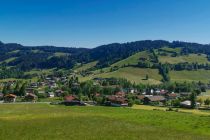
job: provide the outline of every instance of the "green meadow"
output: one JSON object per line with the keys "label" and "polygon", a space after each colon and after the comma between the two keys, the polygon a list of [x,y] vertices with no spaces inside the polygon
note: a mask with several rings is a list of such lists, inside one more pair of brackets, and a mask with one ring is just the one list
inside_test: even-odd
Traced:
{"label": "green meadow", "polygon": [[210,70],[204,70],[200,69],[202,70],[193,71],[189,71],[185,70],[181,71],[170,71],[170,74],[169,72],[172,81],[180,82],[189,81],[187,82],[196,81],[201,81],[207,83],[210,81]]}
{"label": "green meadow", "polygon": [[[124,78],[132,82],[138,83],[151,84],[158,84],[162,83],[160,81],[162,78],[157,69],[142,68],[128,67],[124,67],[126,68],[121,68],[118,70],[111,72],[108,71],[103,73],[96,73],[96,74],[84,77],[80,77],[78,78],[82,81],[89,80],[96,77],[107,78],[115,77],[116,78]],[[148,80],[144,80],[147,74],[148,76],[149,74],[149,78]]]}
{"label": "green meadow", "polygon": [[187,62],[189,63],[193,63],[198,62],[196,63],[202,64],[209,63],[209,62],[206,55],[204,54],[199,55],[197,54],[188,54],[190,55],[176,56],[178,57],[164,56],[159,56],[159,61],[162,63],[167,63],[174,64]]}
{"label": "green meadow", "polygon": [[54,106],[46,104],[0,104],[0,139],[6,139],[10,140],[14,139],[19,140],[44,140],[48,139],[59,140],[64,140],[68,139],[75,140],[80,140],[82,139],[89,140],[145,140],[206,140],[210,139],[210,116],[206,115],[198,115],[189,113],[169,112],[158,110],[148,110],[140,109],[122,108],[100,107],[76,107]]}

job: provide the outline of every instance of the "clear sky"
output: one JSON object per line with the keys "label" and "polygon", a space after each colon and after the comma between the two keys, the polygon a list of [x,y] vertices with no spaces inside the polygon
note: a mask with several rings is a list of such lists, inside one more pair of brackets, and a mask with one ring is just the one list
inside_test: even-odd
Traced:
{"label": "clear sky", "polygon": [[117,42],[125,42],[149,39],[153,40],[160,39],[172,41],[173,40],[177,40],[204,43],[210,43],[210,0],[0,0],[0,40],[7,43],[10,42],[20,43],[24,45],[50,45],[76,47],[95,47],[99,45]]}

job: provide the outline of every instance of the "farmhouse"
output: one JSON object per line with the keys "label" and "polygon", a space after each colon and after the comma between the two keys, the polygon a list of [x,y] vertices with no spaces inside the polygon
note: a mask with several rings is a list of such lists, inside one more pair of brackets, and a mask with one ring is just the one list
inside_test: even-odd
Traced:
{"label": "farmhouse", "polygon": [[65,92],[61,90],[56,90],[55,93],[56,96],[59,97]]}
{"label": "farmhouse", "polygon": [[67,106],[83,106],[86,104],[82,102],[77,98],[77,97],[73,95],[68,95],[70,96],[66,96],[65,95],[63,104]]}
{"label": "farmhouse", "polygon": [[47,95],[48,97],[53,98],[55,96],[54,92],[48,92]]}
{"label": "farmhouse", "polygon": [[110,96],[107,97],[108,102],[107,100],[106,105],[115,106],[119,106],[117,107],[122,106],[128,106],[128,100],[126,98],[118,96],[112,95]]}
{"label": "farmhouse", "polygon": [[116,96],[125,97],[125,92],[120,91],[120,92],[115,93]]}
{"label": "farmhouse", "polygon": [[8,103],[13,102],[15,102],[17,96],[13,94],[6,94],[8,95],[4,96],[4,102]]}
{"label": "farmhouse", "polygon": [[25,102],[26,101],[31,102],[35,102],[37,100],[37,96],[31,93],[30,93],[28,94],[24,97]]}
{"label": "farmhouse", "polygon": [[144,104],[148,104],[157,103],[164,103],[166,101],[165,97],[161,96],[148,96],[144,98]]}
{"label": "farmhouse", "polygon": [[170,94],[166,94],[166,96],[165,96],[168,100],[172,100],[177,98],[177,94],[176,93],[172,93]]}
{"label": "farmhouse", "polygon": [[2,100],[4,96],[1,92],[0,95],[0,100]]}
{"label": "farmhouse", "polygon": [[[186,108],[191,108],[191,101],[187,100],[180,103],[180,105],[181,107]],[[199,107],[200,105],[200,103],[196,102],[196,107]]]}

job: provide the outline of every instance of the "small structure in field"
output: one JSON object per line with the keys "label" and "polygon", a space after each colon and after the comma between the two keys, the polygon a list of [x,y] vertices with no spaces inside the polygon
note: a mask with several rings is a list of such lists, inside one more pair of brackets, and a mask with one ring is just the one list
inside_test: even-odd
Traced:
{"label": "small structure in field", "polygon": [[35,95],[31,93],[27,94],[24,98],[24,101],[31,102],[36,102],[36,101],[38,97]]}
{"label": "small structure in field", "polygon": [[17,96],[13,94],[8,94],[4,96],[4,102],[7,103],[11,103],[16,101],[16,98]]}

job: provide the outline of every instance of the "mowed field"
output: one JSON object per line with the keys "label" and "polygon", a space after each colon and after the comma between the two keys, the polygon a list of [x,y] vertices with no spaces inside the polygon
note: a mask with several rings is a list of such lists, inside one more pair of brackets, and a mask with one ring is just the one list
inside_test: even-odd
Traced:
{"label": "mowed field", "polygon": [[170,77],[172,81],[181,82],[188,81],[192,82],[190,81],[201,81],[207,83],[210,81],[210,70],[205,70],[189,71],[184,70],[182,71],[170,71]]}
{"label": "mowed field", "polygon": [[127,58],[113,64],[112,65],[112,66],[116,66],[120,67],[124,65],[129,65],[127,64],[132,65],[137,65],[140,60],[138,59],[143,58],[144,58],[148,60],[149,60],[150,56],[149,57],[150,54],[146,51],[142,51],[144,52],[139,52]]}
{"label": "mowed field", "polygon": [[[97,77],[105,78],[109,78],[113,77],[118,78],[124,78],[132,82],[138,83],[151,84],[158,84],[162,83],[160,82],[162,78],[157,69],[152,69],[140,68],[130,67],[126,67],[124,68],[120,68],[119,70],[111,72],[107,72],[99,74],[97,74],[85,77],[80,77],[80,80],[83,81]],[[147,74],[148,76],[149,74],[149,80],[144,80]]]}
{"label": "mowed field", "polygon": [[174,57],[168,56],[159,56],[159,61],[162,63],[167,63],[174,64],[186,62],[190,63],[194,63],[196,62],[200,64],[204,64],[209,63],[209,62],[206,55],[204,54],[199,55],[197,54],[191,54],[187,55]]}
{"label": "mowed field", "polygon": [[189,140],[206,140],[210,139],[210,116],[185,113],[148,110],[124,108],[98,107],[76,107],[54,106],[43,104],[5,104],[0,105],[0,139],[5,140],[10,140],[14,139],[19,140],[44,140],[48,139],[59,140],[64,140],[68,139],[75,140],[111,140],[109,139],[118,140]]}

